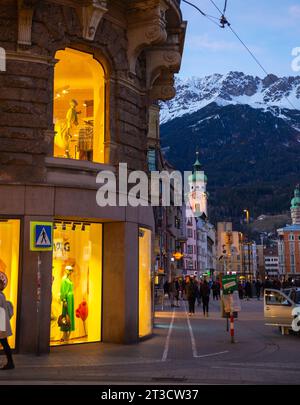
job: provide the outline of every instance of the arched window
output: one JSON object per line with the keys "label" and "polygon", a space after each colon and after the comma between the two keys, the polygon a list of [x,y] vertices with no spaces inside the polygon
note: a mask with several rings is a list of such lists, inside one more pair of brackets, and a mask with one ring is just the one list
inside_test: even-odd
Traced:
{"label": "arched window", "polygon": [[100,163],[104,162],[105,99],[105,86],[104,71],[100,63],[95,60],[92,55],[72,49],[67,48],[57,52],[55,57],[58,61],[55,67],[54,84],[54,122],[55,126],[54,153],[55,157],[92,161]]}

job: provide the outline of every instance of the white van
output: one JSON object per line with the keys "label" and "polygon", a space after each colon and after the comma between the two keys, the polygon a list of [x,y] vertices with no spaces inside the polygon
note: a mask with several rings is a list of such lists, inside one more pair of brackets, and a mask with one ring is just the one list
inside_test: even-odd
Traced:
{"label": "white van", "polygon": [[[266,288],[264,292],[264,316],[266,325],[278,326],[283,334],[288,334],[291,329],[292,331],[292,324],[294,320],[297,316],[294,315],[293,311],[295,307],[300,307],[300,288],[291,288],[280,290]],[[299,312],[300,315],[300,309]]]}

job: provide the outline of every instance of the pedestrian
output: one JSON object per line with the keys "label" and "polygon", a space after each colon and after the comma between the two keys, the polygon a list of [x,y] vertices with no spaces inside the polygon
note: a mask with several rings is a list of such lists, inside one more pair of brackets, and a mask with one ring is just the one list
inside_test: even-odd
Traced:
{"label": "pedestrian", "polygon": [[175,282],[176,281],[172,280],[171,281],[169,284],[169,296],[171,307],[174,307],[175,305],[175,301],[176,289]]}
{"label": "pedestrian", "polygon": [[209,309],[209,302],[210,290],[209,285],[205,277],[200,289],[200,293],[202,298],[203,308],[203,315],[208,317]]}
{"label": "pedestrian", "polygon": [[190,316],[195,313],[195,309],[196,291],[197,288],[194,281],[191,277],[188,277],[185,289],[186,297],[187,301],[188,299],[189,309],[189,316]]}
{"label": "pedestrian", "polygon": [[217,284],[215,281],[212,283],[212,287],[211,287],[213,294],[213,300],[218,300],[217,291]]}
{"label": "pedestrian", "polygon": [[164,290],[164,293],[166,296],[167,294],[170,299],[170,282],[169,284],[168,280],[166,280],[163,286]]}
{"label": "pedestrian", "polygon": [[182,300],[184,300],[185,302],[186,298],[185,292],[186,290],[186,285],[187,277],[189,276],[185,276],[185,277],[182,281]]}
{"label": "pedestrian", "polygon": [[194,280],[195,285],[196,297],[197,305],[200,306],[201,302],[200,286],[199,282],[196,280]]}
{"label": "pedestrian", "polygon": [[248,280],[245,285],[245,294],[248,301],[251,297],[252,299],[252,289],[251,284]]}
{"label": "pedestrian", "polygon": [[175,283],[175,293],[176,307],[179,307],[180,290],[180,286],[178,278],[176,276]]}
{"label": "pedestrian", "polygon": [[221,299],[220,298],[221,289],[221,285],[219,280],[216,281],[217,287],[217,300]]}
{"label": "pedestrian", "polygon": [[254,280],[252,281],[251,292],[251,297],[256,296],[256,281]]}
{"label": "pedestrian", "polygon": [[239,298],[241,301],[244,297],[244,288],[242,283],[241,282],[240,280],[238,284],[238,290]]}
{"label": "pedestrian", "polygon": [[273,288],[273,286],[271,281],[268,276],[265,280],[265,281],[263,285],[263,292],[265,289],[272,288]]}
{"label": "pedestrian", "polygon": [[257,300],[260,300],[261,290],[261,283],[259,279],[257,279],[255,283],[256,292]]}
{"label": "pedestrian", "polygon": [[5,354],[7,358],[7,364],[3,366],[0,370],[9,370],[15,368],[12,356],[12,352],[10,346],[8,342],[8,337],[12,336],[12,332],[10,323],[10,319],[13,314],[13,308],[11,303],[7,301],[3,291],[7,285],[8,280],[4,272],[0,272],[0,309],[2,309],[1,313],[3,314],[5,323],[5,330],[0,332],[0,342],[4,350]]}

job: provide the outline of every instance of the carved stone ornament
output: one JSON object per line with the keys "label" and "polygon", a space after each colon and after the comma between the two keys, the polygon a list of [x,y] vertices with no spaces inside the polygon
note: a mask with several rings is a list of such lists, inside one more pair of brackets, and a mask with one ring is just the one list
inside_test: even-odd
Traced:
{"label": "carved stone ornament", "polygon": [[150,88],[154,82],[160,75],[162,69],[167,69],[173,72],[178,72],[180,68],[181,60],[181,55],[179,51],[175,51],[174,49],[163,48],[161,49],[151,49],[147,50],[147,87]]}
{"label": "carved stone ornament", "polygon": [[18,0],[18,45],[24,45],[31,46],[32,26],[32,20],[33,16],[34,8],[37,3],[37,1]]}
{"label": "carved stone ornament", "polygon": [[171,71],[164,70],[159,77],[155,82],[150,91],[150,98],[153,100],[169,100],[175,97],[176,93],[176,91],[174,85],[174,75]]}
{"label": "carved stone ornament", "polygon": [[128,12],[128,58],[130,70],[131,73],[135,74],[136,62],[139,55],[144,49],[152,45],[165,43],[167,39],[166,22],[165,13],[168,7],[164,0],[149,0],[147,1],[133,1]]}
{"label": "carved stone ornament", "polygon": [[108,11],[107,6],[107,0],[92,0],[91,4],[82,6],[77,9],[82,26],[82,34],[83,38],[90,41],[94,40],[97,30],[104,14]]}

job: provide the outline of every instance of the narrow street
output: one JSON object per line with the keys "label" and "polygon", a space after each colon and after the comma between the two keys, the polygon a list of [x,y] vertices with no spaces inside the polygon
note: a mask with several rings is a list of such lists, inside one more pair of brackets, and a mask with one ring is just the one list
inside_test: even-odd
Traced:
{"label": "narrow street", "polygon": [[136,345],[91,344],[54,348],[49,356],[15,355],[16,370],[2,372],[0,376],[0,384],[84,384],[185,384],[300,384],[300,366],[299,335],[282,336],[276,328],[265,326],[263,319],[263,302],[253,299],[242,303],[242,311],[236,324],[236,343],[231,345],[229,334],[226,330],[226,320],[220,317],[219,302],[211,302],[210,318],[204,318],[200,307],[196,307],[197,314],[189,319],[186,310],[187,302],[181,302],[180,308],[171,309],[168,303],[162,311],[157,308],[154,337]]}

